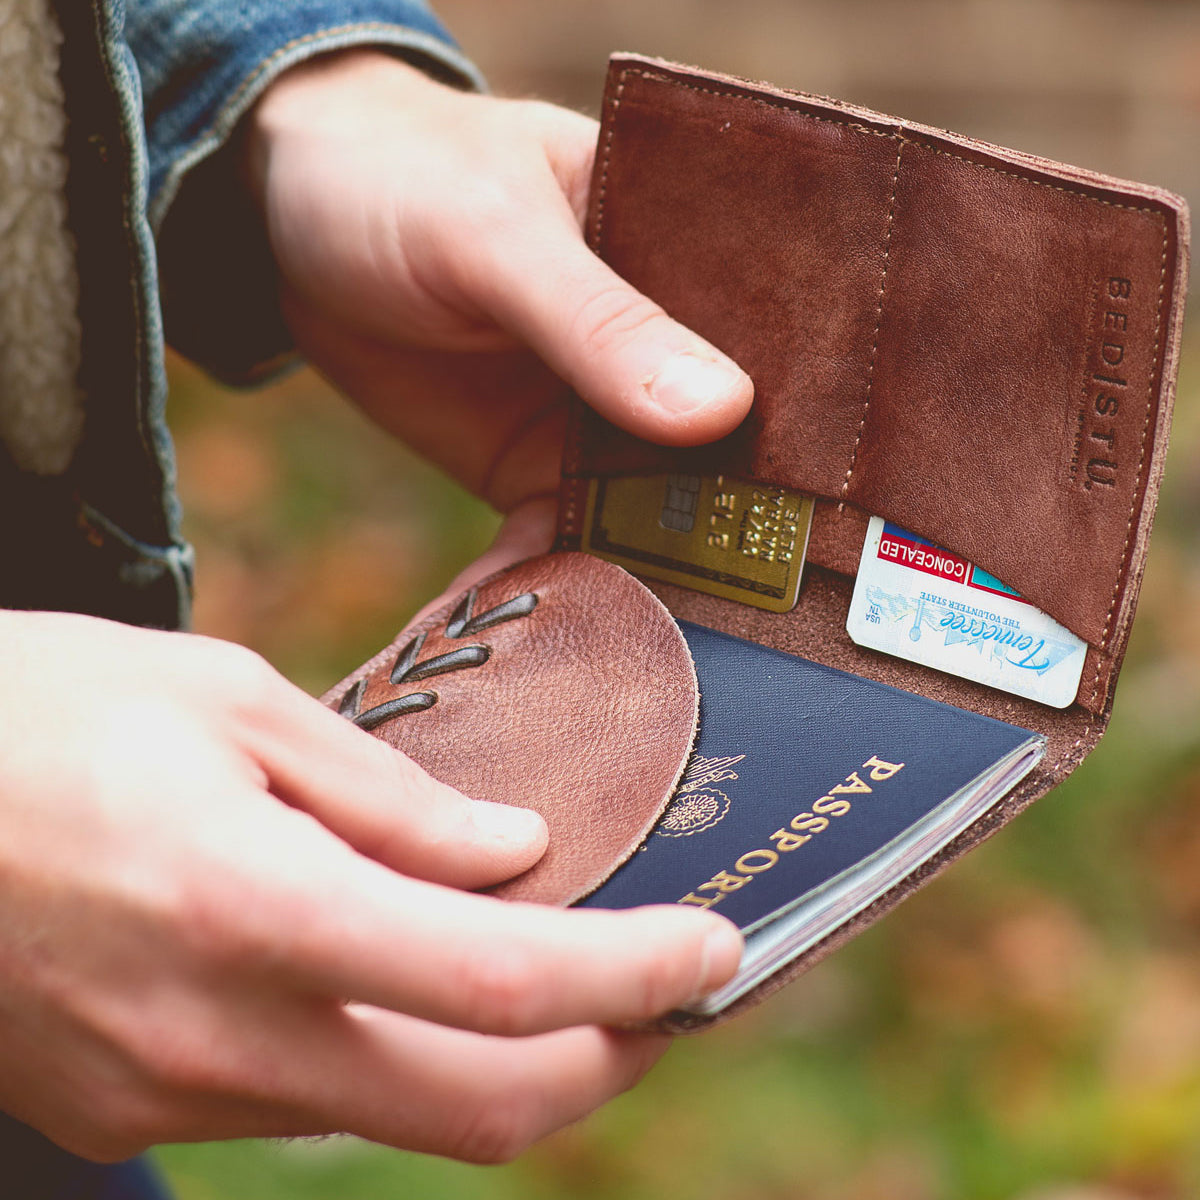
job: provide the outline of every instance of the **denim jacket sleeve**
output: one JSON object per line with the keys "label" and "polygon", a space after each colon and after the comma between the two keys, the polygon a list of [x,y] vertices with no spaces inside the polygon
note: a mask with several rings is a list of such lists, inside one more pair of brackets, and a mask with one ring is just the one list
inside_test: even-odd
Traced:
{"label": "denim jacket sleeve", "polygon": [[254,382],[286,356],[291,346],[274,303],[273,277],[246,201],[221,184],[205,185],[219,173],[203,170],[229,141],[241,118],[276,77],[301,61],[333,50],[366,44],[387,48],[454,86],[483,89],[482,78],[423,0],[127,0],[125,34],[141,75],[149,162],[148,217],[158,239],[167,340],[219,378],[232,383]]}

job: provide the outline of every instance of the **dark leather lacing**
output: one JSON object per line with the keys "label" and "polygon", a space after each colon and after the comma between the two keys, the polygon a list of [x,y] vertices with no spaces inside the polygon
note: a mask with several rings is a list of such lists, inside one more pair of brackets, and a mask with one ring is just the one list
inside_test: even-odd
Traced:
{"label": "dark leather lacing", "polygon": [[[389,675],[389,682],[397,687],[451,672],[482,665],[491,657],[491,647],[481,644],[472,644],[420,661],[420,654],[428,634],[422,633],[410,640],[399,653]],[[530,615],[539,603],[535,593],[521,594],[478,615],[472,615],[478,589],[471,588],[457,606],[446,625],[446,639],[457,640],[474,636],[497,625]],[[368,680],[359,680],[347,691],[339,705],[338,712],[369,733],[387,720],[428,709],[438,701],[437,693],[430,691],[412,692],[360,712]]]}

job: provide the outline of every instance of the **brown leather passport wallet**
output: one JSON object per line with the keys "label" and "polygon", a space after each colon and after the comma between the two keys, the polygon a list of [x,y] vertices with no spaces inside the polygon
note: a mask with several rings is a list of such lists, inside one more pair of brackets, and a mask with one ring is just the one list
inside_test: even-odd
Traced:
{"label": "brown leather passport wallet", "polygon": [[[563,905],[590,893],[636,850],[668,803],[688,761],[697,716],[696,674],[673,616],[1038,732],[1048,740],[1043,761],[1010,793],[941,851],[727,1011],[753,1003],[846,941],[1073,771],[1105,729],[1137,599],[1166,447],[1183,315],[1189,218],[1178,196],[835,102],[629,55],[610,64],[587,230],[591,246],[624,277],[741,364],[756,382],[755,408],[738,431],[716,444],[682,451],[636,441],[578,404],[565,451],[558,551],[499,574],[412,629],[330,692],[327,700],[468,794],[532,805],[551,825],[550,851],[530,873],[497,889],[502,895]],[[1075,702],[1058,709],[855,645],[844,627],[870,515],[890,521],[988,571],[1087,644]],[[644,585],[619,567],[579,552],[590,481],[656,473],[737,476],[817,498],[799,602],[779,613],[668,583]],[[709,1019],[676,1015],[666,1028],[696,1028]]]}

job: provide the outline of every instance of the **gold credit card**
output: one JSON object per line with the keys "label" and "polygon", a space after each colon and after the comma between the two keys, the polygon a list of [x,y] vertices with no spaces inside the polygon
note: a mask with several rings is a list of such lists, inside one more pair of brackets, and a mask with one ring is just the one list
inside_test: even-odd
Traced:
{"label": "gold credit card", "polygon": [[701,476],[675,474],[590,480],[581,548],[640,575],[777,612],[791,611],[797,601],[813,508],[811,496],[723,475]]}

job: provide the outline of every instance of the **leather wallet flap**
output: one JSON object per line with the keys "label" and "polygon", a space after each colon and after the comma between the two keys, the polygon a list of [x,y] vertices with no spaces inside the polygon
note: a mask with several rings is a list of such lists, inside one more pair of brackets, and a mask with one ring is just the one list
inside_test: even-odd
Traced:
{"label": "leather wallet flap", "polygon": [[[1101,652],[1119,655],[1134,603],[1169,422],[1186,272],[1187,215],[1183,200],[1159,189],[1116,180],[838,103],[628,55],[612,61],[588,229],[593,246],[621,275],[740,362],[756,382],[756,405],[745,424],[726,441],[692,451],[662,450],[637,441],[590,413],[580,413],[565,469],[573,477],[665,470],[723,471],[808,492],[832,502],[818,511],[813,553],[845,505],[885,517],[986,568]],[[569,539],[578,532],[579,506],[567,507],[562,530]]]}
{"label": "leather wallet flap", "polygon": [[394,642],[323,696],[322,700],[416,761],[435,777],[474,798],[532,807],[543,815],[551,832],[546,854],[531,870],[494,890],[505,898],[567,905],[594,889],[638,847],[664,809],[686,765],[696,730],[698,694],[692,658],[675,622],[652,593],[618,567],[583,554],[561,554],[529,560],[489,578],[395,638]]}

